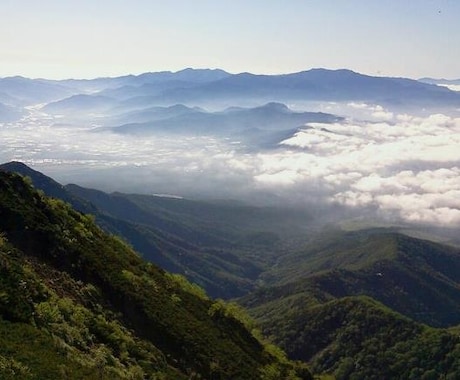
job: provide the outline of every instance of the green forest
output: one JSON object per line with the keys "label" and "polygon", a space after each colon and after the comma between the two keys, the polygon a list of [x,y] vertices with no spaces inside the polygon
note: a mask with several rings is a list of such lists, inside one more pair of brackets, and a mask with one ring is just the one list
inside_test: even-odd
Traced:
{"label": "green forest", "polygon": [[[313,216],[294,212],[277,214],[277,210],[224,202],[211,203],[119,193],[109,194],[72,185],[64,186],[22,164],[14,163],[0,172],[0,378],[6,379],[331,379],[457,379],[460,375],[460,248],[406,235],[398,228],[369,228],[347,231],[334,227],[317,231],[311,223]],[[22,176],[6,171],[20,171]]]}

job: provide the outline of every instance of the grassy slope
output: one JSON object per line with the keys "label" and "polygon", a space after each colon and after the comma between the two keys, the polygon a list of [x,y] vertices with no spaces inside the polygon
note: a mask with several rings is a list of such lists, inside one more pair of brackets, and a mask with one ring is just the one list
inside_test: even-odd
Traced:
{"label": "grassy slope", "polygon": [[[144,261],[117,238],[107,235],[94,224],[91,218],[78,213],[61,201],[47,198],[36,192],[18,176],[0,172],[0,229],[5,235],[2,239],[0,307],[4,338],[0,359],[8,361],[9,365],[27,366],[32,378],[41,378],[39,374],[49,367],[54,371],[64,371],[66,366],[75,374],[74,378],[88,378],[85,373],[101,373],[102,378],[141,378],[143,373],[154,377],[156,373],[169,378],[178,378],[200,374],[207,378],[231,378],[252,379],[274,371],[280,374],[294,371],[287,361],[282,363],[272,354],[236,319],[219,304],[208,299],[201,291],[184,280],[166,273],[157,267]],[[43,339],[43,349],[50,359],[43,362],[34,362],[28,357],[26,345],[19,345],[19,350],[14,353],[6,347],[14,344],[5,333],[9,322],[31,339]],[[59,349],[64,358],[51,354]]]}

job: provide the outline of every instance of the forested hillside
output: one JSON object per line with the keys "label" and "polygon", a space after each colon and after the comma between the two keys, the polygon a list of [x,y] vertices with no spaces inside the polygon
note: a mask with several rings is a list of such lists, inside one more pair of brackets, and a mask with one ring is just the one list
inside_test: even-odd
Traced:
{"label": "forested hillside", "polygon": [[369,229],[352,232],[330,232],[308,242],[303,249],[281,256],[276,267],[264,273],[262,277],[268,286],[260,291],[258,300],[263,299],[273,300],[288,295],[307,293],[321,300],[357,295],[366,295],[415,320],[437,327],[445,327],[460,324],[460,249],[442,244],[410,237],[397,232],[393,229]]}
{"label": "forested hillside", "polygon": [[295,367],[275,347],[261,343],[236,316],[231,307],[220,301],[211,301],[203,291],[180,276],[170,274],[156,266],[144,261],[118,237],[108,235],[95,225],[91,216],[80,214],[60,200],[48,198],[35,190],[18,175],[0,172],[0,340],[0,374],[2,379],[15,378],[19,375],[21,379],[176,379],[205,378],[220,379],[239,378],[243,379],[266,378],[309,378],[309,372],[303,367]]}
{"label": "forested hillside", "polygon": [[308,362],[315,373],[331,373],[337,379],[457,379],[460,373],[460,340],[459,336],[446,330],[432,328],[406,318],[368,297],[358,296],[341,298],[312,306],[299,307],[294,311],[272,323],[267,324],[266,332],[285,348],[291,358]]}
{"label": "forested hillside", "polygon": [[182,274],[205,289],[213,297],[229,298],[241,296],[252,290],[259,275],[274,262],[286,243],[291,244],[291,237],[304,234],[312,220],[308,212],[302,211],[250,206],[237,202],[203,202],[154,196],[116,193],[109,194],[93,189],[88,189],[75,185],[63,185],[19,162],[11,162],[0,166],[1,170],[13,172],[29,177],[36,188],[44,191],[46,195],[64,200],[83,213],[89,213],[95,216],[95,222],[107,232],[122,236],[138,252],[147,260],[157,264],[166,270]]}
{"label": "forested hillside", "polygon": [[[132,194],[109,194],[72,185],[64,186],[20,163],[11,163],[1,168],[20,171],[30,178],[3,173],[0,202],[2,241],[2,287],[0,295],[4,345],[0,358],[9,372],[20,371],[31,378],[45,378],[49,366],[51,377],[71,373],[78,378],[137,378],[237,378],[310,378],[309,366],[319,377],[342,379],[456,379],[460,374],[460,340],[458,330],[460,319],[460,250],[455,247],[403,235],[398,228],[374,228],[345,232],[331,226],[319,231],[304,223],[308,213],[280,214],[277,219],[275,209],[253,207],[231,202],[210,203]],[[142,252],[144,257],[178,273],[184,273],[221,295],[244,295],[237,300],[256,320],[252,322],[238,306],[210,299],[201,288],[177,274],[170,274],[151,263],[146,263],[119,238],[105,234],[100,227],[112,234],[120,234]],[[31,354],[40,348],[32,344],[23,348],[23,337],[31,337],[42,346],[39,363]],[[75,211],[61,200],[47,198],[43,192],[62,199],[90,216]],[[279,345],[287,353],[289,360],[276,347],[266,343],[262,336]],[[30,182],[44,191],[36,192]]]}
{"label": "forested hillside", "polygon": [[412,238],[386,230],[373,229],[364,231],[328,234],[309,244],[307,249],[280,258],[279,269],[266,274],[266,280],[279,285],[263,288],[239,300],[263,327],[263,332],[286,350],[291,358],[308,362],[315,373],[329,373],[340,379],[455,379],[460,375],[460,339],[456,329],[439,329],[432,326],[454,326],[460,323],[459,302],[460,298],[460,251],[452,247]]}

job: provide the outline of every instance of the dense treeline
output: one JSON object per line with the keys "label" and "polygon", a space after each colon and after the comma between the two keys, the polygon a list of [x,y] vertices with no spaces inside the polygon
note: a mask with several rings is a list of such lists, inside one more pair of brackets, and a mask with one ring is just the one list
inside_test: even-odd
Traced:
{"label": "dense treeline", "polygon": [[371,298],[363,296],[346,297],[322,301],[307,294],[287,295],[275,301],[263,302],[258,306],[252,305],[251,313],[262,324],[263,332],[284,349],[290,358],[309,363],[314,373],[330,374],[339,379],[456,379],[460,374],[460,339],[457,329],[437,329],[414,321],[395,312]]}
{"label": "dense treeline", "polygon": [[240,301],[262,325],[264,333],[268,335],[288,353],[289,357],[309,363],[314,372],[331,374],[340,379],[454,379],[460,377],[460,340],[457,329],[444,329],[428,327],[457,325],[460,320],[459,302],[460,298],[460,251],[455,248],[402,235],[394,232],[376,229],[349,233],[336,233],[313,243],[304,251],[289,254],[280,259],[280,269],[271,271],[271,281],[278,282],[279,286],[263,287],[256,292],[243,297]]}

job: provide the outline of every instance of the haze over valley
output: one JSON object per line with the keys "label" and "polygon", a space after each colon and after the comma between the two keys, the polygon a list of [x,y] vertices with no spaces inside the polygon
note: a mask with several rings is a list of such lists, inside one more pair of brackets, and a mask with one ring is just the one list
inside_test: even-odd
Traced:
{"label": "haze over valley", "polygon": [[319,207],[325,214],[330,208],[345,215],[394,223],[404,222],[453,227],[460,224],[459,195],[460,94],[444,87],[406,79],[369,77],[346,70],[335,71],[318,69],[288,75],[264,76],[248,74],[233,75],[221,70],[187,70],[176,72],[163,72],[115,78],[58,81],[5,78],[0,80],[3,105],[0,114],[1,162],[21,161],[65,183],[74,183],[103,190],[171,195],[199,199],[233,199],[262,204],[282,204],[309,209]]}

